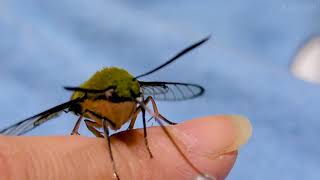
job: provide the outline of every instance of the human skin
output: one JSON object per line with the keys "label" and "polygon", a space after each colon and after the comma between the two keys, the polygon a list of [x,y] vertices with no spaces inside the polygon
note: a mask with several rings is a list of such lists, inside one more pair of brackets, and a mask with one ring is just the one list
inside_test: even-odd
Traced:
{"label": "human skin", "polygon": [[[14,179],[20,180],[27,179],[37,180],[50,179],[66,179],[70,180],[75,179],[114,179],[112,167],[105,140],[101,138],[78,136],[0,136],[0,177],[7,180]],[[190,120],[180,124],[167,127],[177,143],[184,153],[193,164],[204,173],[209,174],[217,179],[224,179],[231,169],[236,159],[239,147],[245,143],[251,135],[252,130],[249,121],[240,116],[220,115],[222,116],[211,116]],[[184,160],[166,136],[160,127],[152,127],[147,129],[150,148],[154,157],[150,158],[145,146],[143,139],[143,130],[139,129],[127,131],[116,134],[111,137],[111,145],[114,156],[117,172],[122,180],[129,179],[192,179],[198,175]]]}

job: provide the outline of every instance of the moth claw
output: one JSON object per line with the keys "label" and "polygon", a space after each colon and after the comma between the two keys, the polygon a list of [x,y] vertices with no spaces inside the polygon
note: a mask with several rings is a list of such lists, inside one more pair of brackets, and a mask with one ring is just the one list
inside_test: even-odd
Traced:
{"label": "moth claw", "polygon": [[77,132],[72,132],[71,135],[81,135]]}

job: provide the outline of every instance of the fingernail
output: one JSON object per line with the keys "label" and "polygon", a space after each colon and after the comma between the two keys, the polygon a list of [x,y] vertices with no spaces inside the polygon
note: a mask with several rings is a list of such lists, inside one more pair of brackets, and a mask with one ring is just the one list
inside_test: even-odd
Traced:
{"label": "fingernail", "polygon": [[204,175],[206,176],[200,175],[198,175],[194,177],[193,180],[217,180],[217,178],[213,176],[209,175]]}
{"label": "fingernail", "polygon": [[231,122],[234,129],[234,138],[233,143],[223,152],[229,152],[237,150],[243,145],[247,143],[248,139],[251,137],[252,133],[252,127],[250,122],[246,117],[238,115],[223,115],[223,117],[227,119]]}

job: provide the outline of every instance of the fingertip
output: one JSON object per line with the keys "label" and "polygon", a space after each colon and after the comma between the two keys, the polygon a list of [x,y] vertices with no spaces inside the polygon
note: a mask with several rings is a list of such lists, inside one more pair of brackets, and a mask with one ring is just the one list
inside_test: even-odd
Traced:
{"label": "fingertip", "polygon": [[[207,174],[223,179],[232,168],[237,156],[237,151],[242,145],[246,143],[251,134],[252,129],[249,121],[241,116],[233,116],[235,115],[228,116],[225,115],[221,116],[211,116],[190,120],[175,126],[167,127],[182,150],[190,160],[195,167],[205,174]],[[160,146],[159,150],[154,150],[161,152],[162,161],[166,162],[165,164],[170,164],[172,168],[177,170],[174,176],[177,177],[191,177],[196,175],[196,170],[190,167],[183,158],[176,158],[182,156],[173,147],[172,143],[169,142],[167,137],[162,133],[162,137],[155,137],[151,139],[157,139],[157,145],[162,144],[166,144],[166,150],[164,150],[164,145]],[[174,164],[169,163],[173,161],[175,162],[181,167],[175,167]]]}

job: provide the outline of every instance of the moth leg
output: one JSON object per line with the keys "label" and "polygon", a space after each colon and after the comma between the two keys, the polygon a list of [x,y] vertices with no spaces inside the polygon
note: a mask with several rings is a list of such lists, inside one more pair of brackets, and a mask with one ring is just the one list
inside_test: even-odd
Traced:
{"label": "moth leg", "polygon": [[[153,156],[150,149],[147,136],[146,124],[145,111],[145,110],[140,104],[132,116],[132,118],[128,128],[128,130],[132,129],[135,123],[137,116],[140,112],[142,112],[143,124],[144,138],[144,142],[150,156],[150,158],[153,158]],[[144,104],[146,105],[151,101],[153,108],[153,110],[158,117],[165,122],[171,125],[174,125],[178,123],[172,122],[170,121],[159,113],[158,109],[154,100],[151,96],[149,96],[144,100]]]}
{"label": "moth leg", "polygon": [[133,129],[135,123],[138,115],[141,111],[141,107],[139,107],[141,106],[137,107],[136,111],[134,112],[131,118],[131,120],[128,128],[126,129],[129,130]]}
{"label": "moth leg", "polygon": [[[114,176],[115,176],[117,180],[120,180],[119,176],[116,170],[115,164],[112,151],[111,148],[110,138],[108,126],[114,127],[115,126],[114,122],[109,119],[98,114],[90,110],[85,110],[86,114],[87,115],[88,115],[90,119],[94,120],[96,121],[85,120],[87,126],[90,131],[98,137],[103,137],[106,139],[108,147],[109,154],[113,169]],[[104,132],[104,136],[102,135],[101,134],[95,127],[99,127],[97,128],[103,127]]]}
{"label": "moth leg", "polygon": [[78,132],[80,125],[81,121],[83,117],[84,116],[80,115],[71,133],[71,135],[80,135]]}
{"label": "moth leg", "polygon": [[116,170],[114,159],[111,147],[110,134],[109,136],[108,121],[105,119],[103,119],[102,125],[103,123],[103,128],[105,136],[104,136],[108,146],[109,154],[113,169],[114,176],[115,176],[117,180],[120,180],[119,176]]}
{"label": "moth leg", "polygon": [[[140,106],[138,106],[136,110],[133,114],[128,128],[127,130],[133,129],[135,122],[137,118],[137,115],[141,112],[143,108]],[[146,98],[148,99],[144,100],[144,104],[146,104],[146,105],[150,102],[150,98]],[[148,121],[152,119],[152,116]]]}
{"label": "moth leg", "polygon": [[85,120],[84,120],[87,127],[93,134],[97,137],[103,138],[104,137],[101,132],[96,129],[96,127],[100,127],[102,126],[97,123],[98,122],[91,121],[87,119]]}
{"label": "moth leg", "polygon": [[175,125],[179,123],[176,123],[169,120],[159,113],[156,103],[152,96],[148,96],[146,99],[146,101],[144,103],[146,104],[151,101],[153,109],[153,110],[158,117],[165,122],[171,125]]}
{"label": "moth leg", "polygon": [[103,127],[103,126],[102,123],[103,125],[102,121],[107,121],[108,124],[114,128],[117,125],[112,121],[108,119],[108,118],[101,115],[97,113],[90,110],[87,110],[85,111],[86,113],[89,117],[89,118],[93,120],[99,124],[99,127]]}
{"label": "moth leg", "polygon": [[[139,112],[142,112],[143,124],[144,138],[144,142],[150,156],[150,158],[153,158],[153,156],[150,149],[147,136],[146,122],[145,113],[145,109],[140,105],[137,109],[133,116],[133,117],[132,121],[131,121],[128,129],[132,129],[136,119]],[[161,115],[158,111],[156,104],[154,100],[150,95],[145,101],[144,99],[144,104],[146,105],[151,101],[153,108],[153,110],[157,116],[161,118],[164,121],[169,124],[173,125],[178,124],[173,122],[172,122],[167,119]]]}
{"label": "moth leg", "polygon": [[[128,130],[132,129],[135,123],[137,116],[140,112],[142,112],[143,124],[144,138],[144,142],[150,157],[151,158],[153,158],[153,156],[150,149],[147,137],[146,122],[145,114],[145,110],[140,106],[138,106],[138,107],[134,113],[133,113],[130,124],[128,128]],[[143,102],[148,103],[147,99],[146,101]]]}
{"label": "moth leg", "polygon": [[[194,165],[183,152],[182,150],[175,141],[173,136],[160,120],[160,119],[170,124],[172,123],[173,125],[178,123],[175,123],[168,120],[159,113],[156,106],[154,99],[150,96],[146,98],[149,99],[150,99],[153,105],[153,110],[155,115],[153,115],[155,119],[159,124],[161,128],[179,153],[187,163],[188,164],[189,164],[192,169],[199,174],[204,177],[208,177]],[[141,104],[140,106],[142,106]],[[145,107],[145,104],[144,105]]]}
{"label": "moth leg", "polygon": [[145,113],[145,109],[141,108],[142,115],[143,119],[143,124],[144,138],[144,142],[149,154],[150,158],[153,158],[153,156],[150,149],[148,142],[147,135],[146,122]]}
{"label": "moth leg", "polygon": [[[147,105],[151,100],[154,111],[162,120],[171,125],[175,125],[178,124],[169,120],[159,113],[158,109],[156,105],[155,101],[152,96],[148,96],[144,101],[144,104]],[[139,106],[132,116],[129,126],[127,130],[133,129],[137,116],[141,111],[142,108],[143,107]],[[153,117],[152,117],[147,121],[149,122]]]}

